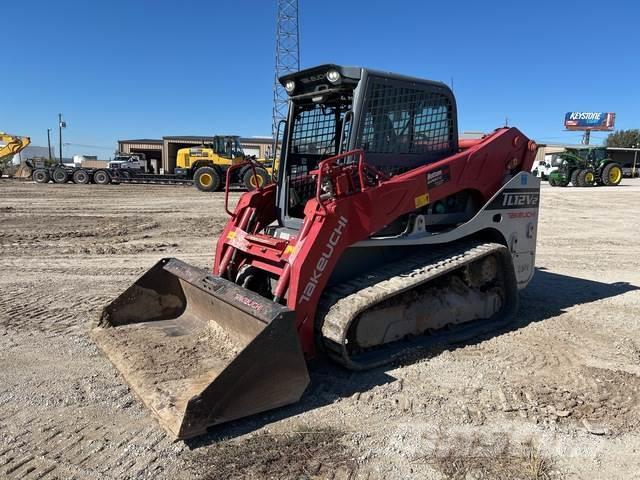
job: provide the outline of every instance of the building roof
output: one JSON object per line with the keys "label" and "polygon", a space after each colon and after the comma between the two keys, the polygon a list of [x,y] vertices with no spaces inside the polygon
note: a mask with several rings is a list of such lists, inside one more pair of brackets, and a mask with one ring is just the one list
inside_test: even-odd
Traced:
{"label": "building roof", "polygon": [[464,131],[460,133],[459,134],[459,139],[480,139],[486,135],[486,133],[482,131]]}
{"label": "building roof", "polygon": [[161,144],[164,142],[160,139],[126,139],[122,140],[118,140],[118,143],[129,143],[148,144]]}
{"label": "building roof", "polygon": [[591,144],[587,145],[583,144],[574,144],[564,143],[548,142],[540,143],[536,142],[539,146],[554,147],[561,148],[584,149],[602,148],[606,146],[597,144]]}
{"label": "building roof", "polygon": [[541,147],[545,147],[563,149],[585,149],[606,148],[607,150],[620,151],[625,151],[640,152],[640,148],[626,147],[609,147],[604,145],[596,144],[591,144],[587,145],[583,144],[576,144],[554,143],[536,143]]}
{"label": "building roof", "polygon": [[213,136],[209,136],[205,135],[201,136],[186,135],[182,136],[163,136],[162,139],[164,140],[173,141],[171,140],[180,141],[199,141],[203,140],[205,141],[209,141],[213,139]]}
{"label": "building roof", "polygon": [[640,148],[626,147],[607,147],[607,150],[626,151],[632,151],[637,152],[635,151],[640,151]]}
{"label": "building roof", "polygon": [[[168,141],[182,141],[209,142],[213,140],[213,136],[190,136],[163,136],[163,140]],[[269,137],[239,137],[240,143],[269,144],[273,144],[273,139]],[[228,136],[234,136],[233,134]]]}
{"label": "building roof", "polygon": [[240,139],[239,139],[241,143],[246,143],[267,144],[269,145],[273,144],[273,138],[269,137],[240,137]]}

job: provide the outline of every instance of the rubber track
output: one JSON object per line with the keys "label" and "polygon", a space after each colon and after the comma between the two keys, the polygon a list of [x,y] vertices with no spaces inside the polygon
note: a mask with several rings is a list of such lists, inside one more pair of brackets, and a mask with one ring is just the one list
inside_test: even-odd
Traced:
{"label": "rubber track", "polygon": [[[477,321],[484,324],[481,329],[466,327],[466,334],[460,329],[449,333],[417,337],[414,341],[404,342],[395,342],[389,346],[358,355],[359,361],[350,356],[345,342],[351,323],[362,312],[381,302],[490,254],[497,253],[511,257],[506,247],[500,244],[468,240],[439,246],[424,246],[427,251],[381,267],[366,274],[327,290],[319,302],[316,328],[321,331],[321,336],[326,353],[335,361],[350,369],[361,370],[375,367],[390,363],[406,355],[409,347],[424,347],[435,342],[443,343],[459,341],[478,334],[489,328],[495,328],[502,322],[482,320]],[[514,304],[509,309],[507,299],[507,310],[511,313],[515,308]]]}

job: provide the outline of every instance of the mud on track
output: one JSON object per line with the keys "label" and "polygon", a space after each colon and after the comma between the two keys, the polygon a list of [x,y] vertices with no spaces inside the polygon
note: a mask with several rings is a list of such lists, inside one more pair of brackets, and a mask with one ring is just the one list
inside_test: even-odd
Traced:
{"label": "mud on track", "polygon": [[[640,203],[640,181],[623,180],[623,187],[583,189],[543,187],[536,277],[521,297],[521,310],[514,327],[455,349],[433,352],[411,364],[357,374],[321,362],[311,366],[312,384],[301,403],[214,429],[204,437],[188,443],[172,441],[147,413],[87,335],[100,308],[162,257],[174,256],[200,267],[210,267],[216,237],[226,220],[222,194],[202,194],[189,187],[40,185],[0,180],[0,478],[76,478],[80,479],[123,478],[227,478],[452,478],[452,470],[443,467],[453,444],[462,464],[480,471],[496,471],[495,458],[482,452],[498,450],[519,459],[522,445],[534,445],[535,457],[549,460],[547,473],[557,478],[633,478],[640,469],[640,256],[636,210],[614,207]],[[512,447],[502,448],[506,438]]]}

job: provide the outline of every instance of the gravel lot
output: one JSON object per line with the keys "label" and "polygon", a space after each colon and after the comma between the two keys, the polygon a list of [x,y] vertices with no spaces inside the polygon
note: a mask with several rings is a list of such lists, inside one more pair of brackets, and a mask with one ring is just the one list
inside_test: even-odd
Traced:
{"label": "gravel lot", "polygon": [[209,434],[189,443],[172,441],[142,407],[88,335],[100,308],[162,257],[174,256],[203,268],[211,265],[215,239],[226,219],[222,194],[203,194],[190,187],[39,185],[2,179],[0,189],[0,478],[154,479],[235,478],[514,478],[531,478],[640,479],[640,249],[638,215],[640,180],[625,179],[621,187],[553,188],[543,184],[536,276],[521,296],[520,314],[512,328],[454,349],[436,352],[411,364],[354,374],[321,362],[311,365],[312,384],[299,404],[212,429]]}

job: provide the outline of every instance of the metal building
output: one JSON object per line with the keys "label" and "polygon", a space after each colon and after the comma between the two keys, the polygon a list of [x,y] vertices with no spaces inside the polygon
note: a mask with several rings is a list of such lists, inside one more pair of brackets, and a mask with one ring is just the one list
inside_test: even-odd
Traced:
{"label": "metal building", "polygon": [[[166,136],[161,139],[148,139],[118,140],[118,150],[124,153],[144,153],[147,159],[148,164],[152,166],[155,172],[160,172],[160,167],[164,173],[173,173],[176,165],[176,160],[178,149],[185,148],[209,143],[213,141],[213,136]],[[254,155],[259,158],[265,158],[271,155],[271,152],[273,140],[268,137],[240,137],[240,143],[247,155]]]}
{"label": "metal building", "polygon": [[147,160],[146,171],[160,172],[159,168],[163,168],[163,141],[154,139],[134,139],[132,140],[118,140],[118,151],[124,153],[140,153],[144,154]]}

